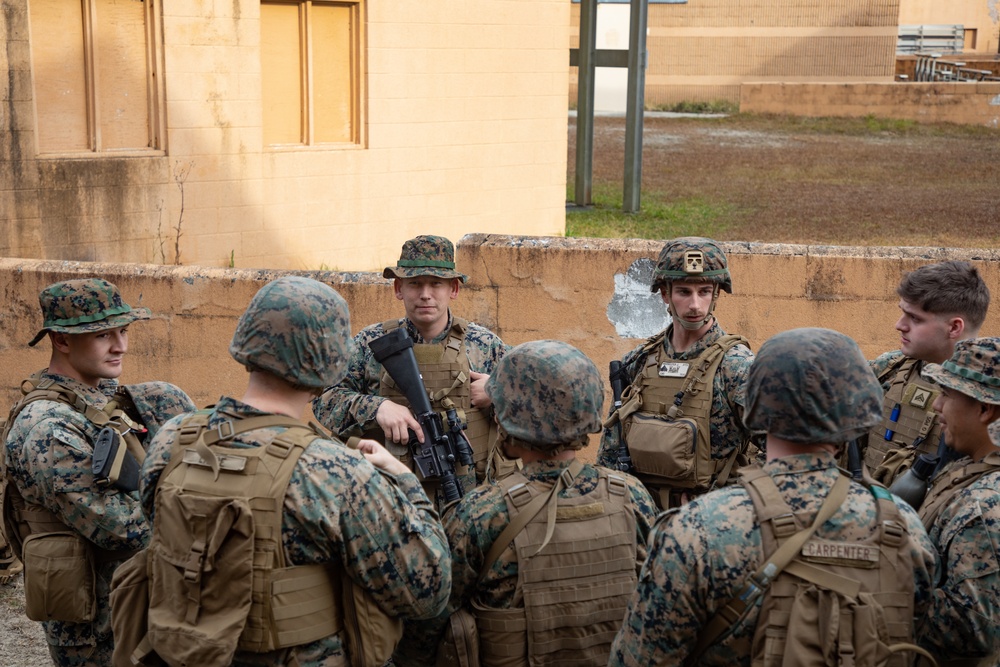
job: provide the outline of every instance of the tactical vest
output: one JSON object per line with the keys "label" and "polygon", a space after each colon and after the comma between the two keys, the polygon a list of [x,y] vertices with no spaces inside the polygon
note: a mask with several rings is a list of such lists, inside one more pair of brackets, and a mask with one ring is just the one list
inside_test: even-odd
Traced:
{"label": "tactical vest", "polygon": [[[776,667],[787,663],[789,657],[815,657],[819,648],[833,646],[835,654],[826,656],[827,664],[853,665],[856,656],[858,665],[886,664],[893,667],[910,665],[912,656],[902,652],[889,654],[888,647],[911,650],[914,595],[913,565],[905,523],[890,494],[881,487],[871,486],[877,505],[879,531],[869,540],[827,540],[813,534],[790,563],[775,578],[765,592],[753,640],[753,667]],[[759,467],[741,471],[741,481],[753,502],[761,534],[764,559],[770,558],[784,542],[808,525],[799,512],[795,513],[781,495],[773,479]],[[827,637],[807,636],[823,626],[832,635]],[[825,623],[815,617],[809,618],[813,610],[820,615],[837,614]],[[793,658],[793,664],[817,664],[806,660],[797,662]],[[884,634],[878,635],[875,628],[883,628]],[[807,602],[796,597],[806,595]]]}
{"label": "tactical vest", "polygon": [[[923,453],[934,455],[937,451],[940,428],[933,404],[942,391],[937,384],[924,379],[920,376],[918,359],[904,358],[901,362],[889,368],[883,377],[887,377],[895,370],[891,383],[883,401],[883,418],[869,434],[864,463],[873,473],[889,452],[900,449],[913,449],[916,444],[916,455]],[[883,479],[883,483],[890,484],[892,479]],[[897,414],[895,408],[898,404],[899,409]]]}
{"label": "tactical vest", "polygon": [[[471,375],[470,361],[465,351],[464,340],[468,324],[466,320],[454,316],[451,328],[444,342],[432,344],[413,344],[413,351],[433,409],[440,412],[447,425],[446,410],[455,407],[462,423],[466,425],[465,433],[473,450],[477,482],[486,479],[487,468],[497,436],[494,423],[488,411],[483,411],[472,406],[470,389]],[[383,369],[380,381],[379,395],[409,408],[409,403],[387,372]],[[385,447],[409,467],[413,469],[412,457],[407,448],[390,442]],[[383,330],[387,333],[400,327],[399,319],[382,323]],[[384,435],[379,428],[377,433],[367,435],[384,442]]]}
{"label": "tactical vest", "polygon": [[[157,486],[150,558],[149,644],[160,656],[189,657],[187,664],[208,664],[204,646],[214,643],[238,650],[259,653],[308,643],[344,630],[340,581],[332,564],[287,565],[281,535],[283,506],[286,489],[299,457],[314,439],[324,436],[316,427],[282,416],[255,417],[224,422],[214,428],[208,426],[209,414],[200,411],[185,418],[171,447],[171,460],[162,472]],[[256,447],[233,447],[226,443],[238,433],[274,426],[288,427],[268,444]],[[229,664],[223,654],[219,664]]]}
{"label": "tactical vest", "polygon": [[990,452],[982,461],[978,462],[969,461],[963,465],[955,465],[943,471],[931,480],[931,486],[918,513],[925,527],[929,531],[935,523],[944,509],[953,499],[957,493],[973,484],[985,475],[1000,470],[1000,452]]}
{"label": "tactical vest", "polygon": [[742,443],[725,459],[713,459],[711,443],[711,418],[714,378],[728,350],[738,344],[749,347],[748,341],[739,335],[724,335],[710,345],[696,358],[685,360],[668,359],[664,349],[665,331],[646,344],[644,366],[623,394],[619,416],[635,473],[651,491],[659,506],[664,509],[678,504],[671,496],[671,491],[683,490],[692,493],[702,493],[729,482],[738,458],[745,452],[746,443]]}
{"label": "tactical vest", "polygon": [[[607,665],[612,641],[620,627],[628,600],[636,585],[636,536],[635,519],[624,477],[599,468],[598,488],[586,495],[552,500],[514,538],[519,574],[513,603],[523,602],[523,607],[504,609],[487,608],[474,601],[472,606],[479,634],[482,667],[532,667],[552,664]],[[500,481],[512,523],[534,497],[552,492],[550,485],[530,481],[518,472]],[[563,472],[565,487],[571,485],[572,477],[568,469]]]}
{"label": "tactical vest", "polygon": [[[134,432],[145,428],[127,414],[121,405],[126,399],[122,395],[110,401],[101,409],[94,407],[73,390],[51,379],[35,374],[21,384],[22,398],[12,407],[0,437],[0,469],[3,473],[3,493],[2,508],[3,532],[15,555],[24,562],[26,610],[29,618],[37,621],[60,620],[70,622],[88,622],[94,619],[94,565],[126,560],[135,554],[134,550],[106,550],[81,536],[54,513],[40,505],[27,503],[6,467],[6,440],[17,417],[27,405],[40,400],[54,401],[69,405],[99,427],[110,426],[117,431],[140,464],[144,457],[144,451]],[[60,568],[52,568],[47,564],[62,560]]]}

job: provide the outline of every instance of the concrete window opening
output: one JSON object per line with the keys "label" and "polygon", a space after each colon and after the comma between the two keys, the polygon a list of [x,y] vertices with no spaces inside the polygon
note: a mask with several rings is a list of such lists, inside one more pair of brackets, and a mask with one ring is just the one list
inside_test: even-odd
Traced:
{"label": "concrete window opening", "polygon": [[359,2],[305,2],[265,2],[261,4],[261,37],[263,121],[263,139],[266,146],[296,146],[324,144],[361,144],[363,36],[363,4]]}
{"label": "concrete window opening", "polygon": [[82,0],[78,3],[59,0],[34,0],[30,3],[29,14],[33,83],[37,122],[37,144],[39,154],[160,150],[155,120],[158,116],[156,87],[153,83],[157,74],[153,24],[152,1],[136,2],[132,0]]}

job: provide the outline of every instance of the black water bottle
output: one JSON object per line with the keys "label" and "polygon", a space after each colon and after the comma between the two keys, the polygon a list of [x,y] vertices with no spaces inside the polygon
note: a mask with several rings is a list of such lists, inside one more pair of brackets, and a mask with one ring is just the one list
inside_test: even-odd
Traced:
{"label": "black water bottle", "polygon": [[920,508],[928,488],[929,480],[938,464],[939,457],[921,453],[914,462],[912,467],[908,470],[889,487],[889,491],[899,497],[916,510]]}

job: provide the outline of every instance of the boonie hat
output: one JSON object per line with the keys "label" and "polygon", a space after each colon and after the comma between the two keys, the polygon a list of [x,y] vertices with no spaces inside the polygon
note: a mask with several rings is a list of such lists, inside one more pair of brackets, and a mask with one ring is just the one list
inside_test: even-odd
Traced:
{"label": "boonie hat", "polygon": [[924,377],[935,381],[940,385],[959,392],[985,403],[1000,404],[1000,338],[992,337],[957,341],[952,357],[942,364],[927,364],[921,372]]}
{"label": "boonie hat", "polygon": [[152,314],[148,308],[133,308],[123,301],[120,291],[115,285],[103,279],[91,278],[58,282],[47,287],[38,295],[43,317],[43,327],[27,345],[34,346],[50,331],[72,334],[102,331],[125,326],[137,320],[148,320]]}
{"label": "boonie hat", "polygon": [[434,276],[447,279],[457,278],[464,284],[469,277],[456,271],[454,247],[451,241],[444,237],[431,235],[422,235],[404,242],[400,257],[395,267],[386,267],[383,272],[384,278],[412,278],[422,276]]}

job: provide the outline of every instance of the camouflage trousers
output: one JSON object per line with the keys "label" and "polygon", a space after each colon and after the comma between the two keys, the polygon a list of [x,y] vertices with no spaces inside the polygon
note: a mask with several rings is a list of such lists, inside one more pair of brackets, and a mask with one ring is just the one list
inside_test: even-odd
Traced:
{"label": "camouflage trousers", "polygon": [[113,641],[100,642],[96,645],[62,646],[49,645],[49,652],[56,667],[112,667]]}

